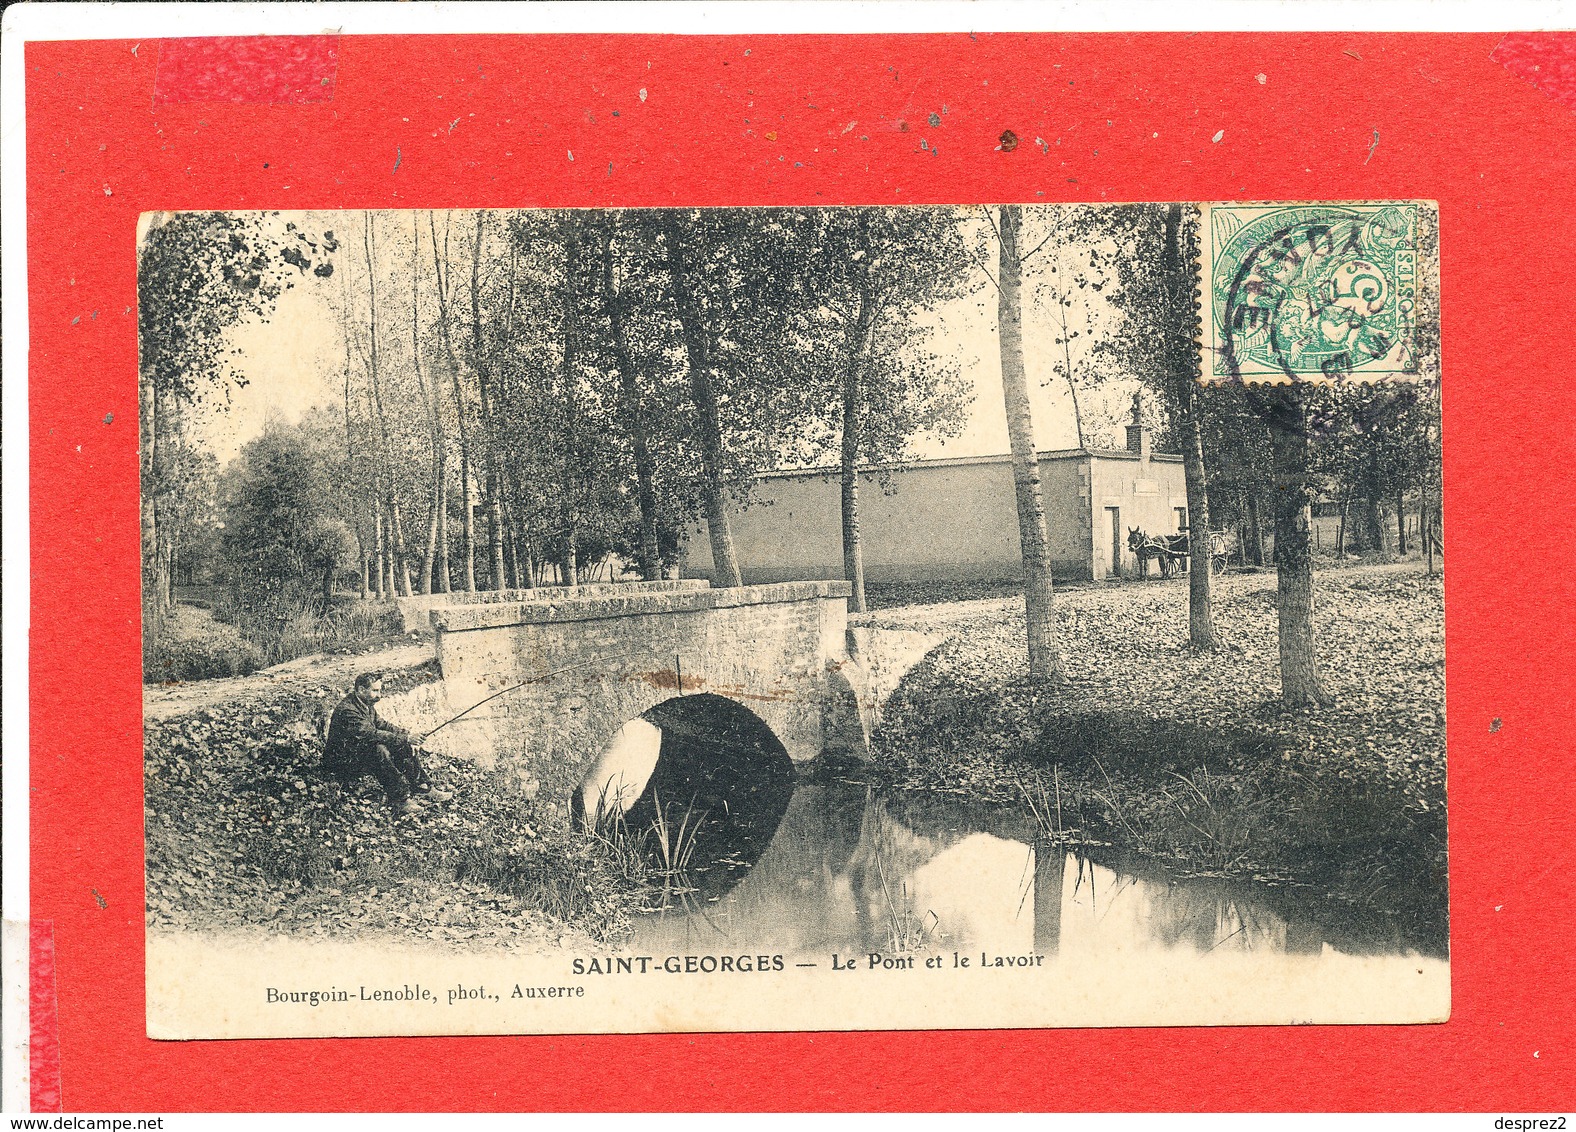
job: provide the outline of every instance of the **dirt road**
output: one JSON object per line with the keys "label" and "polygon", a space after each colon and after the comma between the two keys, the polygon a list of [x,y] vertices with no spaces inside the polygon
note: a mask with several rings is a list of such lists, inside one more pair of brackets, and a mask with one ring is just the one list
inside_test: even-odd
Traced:
{"label": "dirt road", "polygon": [[433,638],[414,636],[372,644],[357,651],[310,654],[249,675],[143,687],[144,721],[163,720],[215,705],[251,697],[297,682],[350,686],[356,674],[368,669],[391,670],[413,667],[435,658]]}

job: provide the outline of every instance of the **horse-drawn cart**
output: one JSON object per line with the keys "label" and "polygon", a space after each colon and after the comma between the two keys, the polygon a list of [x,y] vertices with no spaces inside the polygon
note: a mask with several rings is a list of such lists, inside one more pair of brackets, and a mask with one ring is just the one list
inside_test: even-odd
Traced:
{"label": "horse-drawn cart", "polygon": [[1215,575],[1223,574],[1227,568],[1229,551],[1229,547],[1226,535],[1217,531],[1210,534],[1211,562],[1211,572]]}
{"label": "horse-drawn cart", "polygon": [[[1140,528],[1129,528],[1129,550],[1137,557],[1140,578],[1148,577],[1148,564],[1151,559],[1158,560],[1162,579],[1171,577],[1173,564],[1179,563],[1183,573],[1188,571],[1190,559],[1190,536],[1186,530],[1172,535],[1150,536]],[[1222,532],[1210,532],[1210,571],[1217,576],[1225,572],[1230,549],[1226,537]]]}

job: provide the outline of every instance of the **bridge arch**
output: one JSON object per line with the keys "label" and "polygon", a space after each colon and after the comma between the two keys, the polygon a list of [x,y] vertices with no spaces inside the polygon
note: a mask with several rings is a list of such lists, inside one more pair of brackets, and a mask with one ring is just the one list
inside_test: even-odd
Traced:
{"label": "bridge arch", "polygon": [[544,589],[529,601],[468,604],[432,611],[443,711],[460,712],[509,687],[514,689],[477,709],[477,722],[449,728],[434,738],[433,746],[452,745],[458,754],[491,760],[566,802],[625,723],[665,704],[707,694],[738,705],[760,719],[795,765],[815,760],[828,745],[827,710],[833,683],[829,675],[847,666],[847,583],[820,581],[718,589],[645,589],[634,583],[610,593],[559,595]]}
{"label": "bridge arch", "polygon": [[586,826],[621,817],[633,810],[652,810],[657,799],[684,804],[698,797],[728,804],[731,810],[747,806],[763,784],[791,780],[795,771],[785,747],[764,720],[743,703],[712,693],[671,696],[624,723],[589,768],[570,799],[575,821]]}

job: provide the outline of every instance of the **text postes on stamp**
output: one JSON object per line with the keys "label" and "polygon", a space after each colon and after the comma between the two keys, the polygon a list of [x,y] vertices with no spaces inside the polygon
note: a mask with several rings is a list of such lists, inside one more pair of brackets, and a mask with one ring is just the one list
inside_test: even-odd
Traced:
{"label": "text postes on stamp", "polygon": [[1201,379],[1207,382],[1327,382],[1408,380],[1432,376],[1431,354],[1419,340],[1421,294],[1437,276],[1432,264],[1433,205],[1424,201],[1345,203],[1230,204],[1204,205],[1201,229],[1201,293],[1206,306]]}

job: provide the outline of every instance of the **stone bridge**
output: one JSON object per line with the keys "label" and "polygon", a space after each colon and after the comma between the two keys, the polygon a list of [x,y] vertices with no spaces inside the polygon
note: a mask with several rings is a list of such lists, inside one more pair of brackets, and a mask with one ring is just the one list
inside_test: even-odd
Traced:
{"label": "stone bridge", "polygon": [[469,707],[472,712],[431,736],[426,746],[492,766],[553,797],[566,797],[620,727],[658,704],[679,696],[708,692],[743,704],[770,728],[796,763],[807,762],[829,750],[863,754],[872,715],[861,672],[849,658],[845,581],[809,581],[720,589],[703,584],[632,583],[592,590],[526,590],[527,600],[445,604],[429,611],[442,680],[384,702],[387,716],[422,733]]}
{"label": "stone bridge", "polygon": [[512,589],[497,591],[458,591],[398,597],[393,600],[402,620],[402,631],[406,633],[432,630],[431,614],[435,611],[459,606],[505,604],[540,601],[548,598],[557,602],[571,598],[627,595],[636,588],[641,592],[657,592],[707,589],[711,583],[704,579],[676,579],[672,580],[632,583],[592,583],[566,587],[546,587],[538,589]]}

